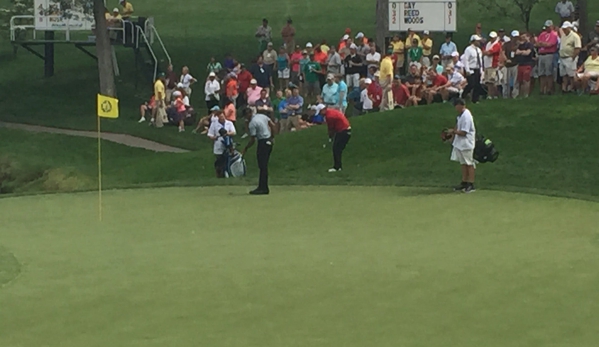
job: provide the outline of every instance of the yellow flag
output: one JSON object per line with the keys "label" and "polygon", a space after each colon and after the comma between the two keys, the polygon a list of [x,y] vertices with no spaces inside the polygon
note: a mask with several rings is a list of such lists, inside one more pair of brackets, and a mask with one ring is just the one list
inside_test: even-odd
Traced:
{"label": "yellow flag", "polygon": [[110,118],[116,119],[119,115],[118,103],[118,99],[101,95],[102,94],[97,94],[97,113],[99,117]]}

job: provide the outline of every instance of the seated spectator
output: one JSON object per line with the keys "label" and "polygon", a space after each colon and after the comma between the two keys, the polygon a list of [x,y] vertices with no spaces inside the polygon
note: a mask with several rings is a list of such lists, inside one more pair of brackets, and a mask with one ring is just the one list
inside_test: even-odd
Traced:
{"label": "seated spectator", "polygon": [[146,121],[146,115],[150,115],[151,118],[152,110],[154,108],[155,102],[155,98],[153,94],[151,98],[151,99],[140,106],[140,111],[141,117],[138,123],[142,123]]}
{"label": "seated spectator", "polygon": [[364,113],[369,113],[374,111],[373,101],[371,99],[369,95],[368,88],[372,85],[372,81],[369,77],[363,80],[363,85],[360,86],[362,90],[360,95],[361,111],[364,115]]}
{"label": "seated spectator", "polygon": [[370,84],[367,89],[368,91],[368,96],[369,98],[372,102],[373,110],[375,111],[379,111],[382,100],[383,89],[382,88],[379,82],[379,79],[380,75],[378,71],[374,76],[375,77]]}
{"label": "seated spectator", "polygon": [[441,90],[448,84],[448,79],[444,75],[440,74],[433,68],[428,70],[428,77],[431,82],[431,86],[424,91],[423,94],[428,104],[432,103],[436,100],[440,102],[442,98]]}
{"label": "seated spectator", "polygon": [[594,88],[591,92],[596,95],[599,91],[599,83],[597,83],[597,79],[599,76],[599,50],[596,46],[592,46],[589,51],[590,55],[583,64],[578,70],[575,82],[579,94],[582,94],[588,87],[590,82],[594,79]]}
{"label": "seated spectator", "polygon": [[405,79],[405,83],[408,88],[412,88],[416,83],[417,79],[418,80],[422,81],[419,70],[418,66],[414,64],[412,64],[409,69],[408,75],[407,75]]}
{"label": "seated spectator", "polygon": [[423,83],[422,79],[416,79],[414,84],[411,86],[410,91],[410,95],[411,95],[406,103],[406,107],[422,105],[426,105],[426,101],[427,100],[423,99],[423,93],[426,88]]}
{"label": "seated spectator", "polygon": [[450,65],[446,69],[447,76],[448,81],[444,87],[440,89],[441,97],[442,95],[443,102],[447,102],[448,100],[456,98],[460,98],[468,82],[466,78],[460,73],[454,70],[456,69]]}
{"label": "seated spectator", "polygon": [[438,55],[434,55],[432,58],[432,63],[431,67],[435,69],[438,74],[443,74],[444,70],[442,63],[441,65],[441,60],[439,56]]}
{"label": "seated spectator", "polygon": [[284,131],[289,131],[293,129],[299,130],[299,120],[301,116],[303,110],[304,98],[299,94],[299,90],[295,85],[291,89],[291,96],[288,97],[286,101],[286,110],[288,114],[288,119],[287,124]]}
{"label": "seated spectator", "polygon": [[255,104],[257,112],[258,113],[264,114],[272,118],[274,116],[272,104],[267,89],[262,89],[260,93],[260,96],[258,100],[256,100]]}
{"label": "seated spectator", "polygon": [[394,102],[395,108],[404,108],[408,99],[410,96],[410,92],[407,86],[404,84],[402,82],[399,75],[396,75],[393,81],[392,86],[392,90],[394,98]]}

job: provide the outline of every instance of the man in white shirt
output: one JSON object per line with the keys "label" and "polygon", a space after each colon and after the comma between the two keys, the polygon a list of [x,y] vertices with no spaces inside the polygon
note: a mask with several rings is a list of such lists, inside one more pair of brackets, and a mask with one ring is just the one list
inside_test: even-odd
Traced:
{"label": "man in white shirt", "polygon": [[213,71],[209,75],[205,85],[205,98],[207,109],[211,109],[215,106],[219,105],[220,97],[219,93],[220,89],[220,83],[216,79],[216,75]]}
{"label": "man in white shirt", "polygon": [[236,131],[234,125],[231,121],[226,120],[224,113],[218,113],[218,121],[212,122],[209,128],[207,135],[214,143],[213,148],[213,152],[216,157],[215,164],[215,169],[217,178],[224,178],[225,176],[226,157],[225,152],[227,149],[223,142],[223,138],[220,134],[220,129],[225,129],[227,136],[232,136],[236,135]]}
{"label": "man in white shirt", "polygon": [[360,95],[360,101],[362,105],[362,109],[363,113],[368,113],[372,111],[373,109],[373,103],[371,99],[369,98],[368,93],[368,87],[372,84],[372,80],[370,78],[366,78],[363,83],[362,88]]}
{"label": "man in white shirt", "polygon": [[180,78],[180,82],[183,86],[186,95],[191,96],[192,91],[190,87],[193,83],[197,82],[197,81],[193,76],[189,74],[189,68],[185,65],[182,69],[182,73]]}
{"label": "man in white shirt", "polygon": [[464,68],[464,64],[460,56],[459,52],[453,52],[451,55],[452,59],[452,63],[448,66],[453,66],[454,70],[455,71],[465,76]]}
{"label": "man in white shirt", "polygon": [[467,95],[472,92],[471,98],[473,103],[477,103],[479,100],[481,92],[481,70],[483,66],[482,60],[483,54],[480,48],[479,48],[482,38],[476,34],[471,36],[470,40],[471,44],[465,49],[464,55],[462,61],[464,64],[464,70],[468,83],[463,95]]}
{"label": "man in white shirt", "polygon": [[447,84],[440,89],[440,93],[444,102],[446,102],[450,99],[457,98],[461,97],[463,91],[467,84],[467,81],[465,77],[454,69],[452,66],[448,66],[445,70],[448,81]]}
{"label": "man in white shirt", "polygon": [[560,17],[561,19],[561,23],[559,24],[562,24],[566,21],[570,21],[572,20],[572,16],[575,11],[575,10],[574,6],[572,2],[568,0],[561,0],[556,4],[555,11]]}
{"label": "man in white shirt", "polygon": [[453,136],[451,160],[461,163],[462,181],[460,185],[454,188],[454,191],[462,191],[466,193],[470,193],[475,191],[474,183],[476,163],[473,157],[475,145],[475,138],[476,132],[472,114],[466,107],[463,99],[456,99],[454,103],[456,111],[458,112],[457,123],[455,128],[449,130]]}
{"label": "man in white shirt", "polygon": [[381,57],[380,53],[376,52],[374,45],[370,47],[370,53],[367,54],[365,59],[368,66],[368,68],[375,67],[378,69],[381,59]]}

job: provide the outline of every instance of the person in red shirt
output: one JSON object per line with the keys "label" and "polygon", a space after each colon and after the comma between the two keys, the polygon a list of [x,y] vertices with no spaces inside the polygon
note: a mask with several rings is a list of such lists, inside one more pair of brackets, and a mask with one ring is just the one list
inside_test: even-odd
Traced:
{"label": "person in red shirt", "polygon": [[500,54],[502,50],[502,42],[499,41],[498,34],[493,31],[489,33],[490,41],[486,45],[484,52],[483,67],[484,65],[484,81],[488,88],[488,98],[498,98],[498,93],[497,85],[498,83],[498,66]]}
{"label": "person in red shirt", "polygon": [[301,84],[300,83],[299,77],[301,73],[300,70],[300,60],[302,60],[303,56],[300,45],[296,45],[295,50],[290,56],[290,60],[291,70],[290,80],[293,84],[297,85]]}
{"label": "person in red shirt", "polygon": [[406,105],[406,103],[410,96],[410,92],[406,85],[403,84],[400,79],[399,76],[395,76],[395,78],[392,84],[392,90],[394,98],[394,103],[396,107],[404,108]]}
{"label": "person in red shirt", "polygon": [[230,73],[227,77],[225,92],[227,98],[232,101],[235,106],[238,96],[238,86],[237,75],[234,73]]}
{"label": "person in red shirt", "polygon": [[441,74],[437,73],[435,69],[430,69],[428,72],[428,77],[431,82],[431,86],[424,91],[424,97],[429,105],[433,102],[436,95],[439,95],[439,100],[442,100],[440,90],[447,85],[448,81],[447,77]]}
{"label": "person in red shirt", "polygon": [[239,95],[237,101],[237,106],[240,107],[247,105],[246,92],[250,85],[250,83],[253,78],[252,74],[246,69],[244,64],[241,64],[241,69],[237,76],[238,90]]}
{"label": "person in red shirt", "polygon": [[340,111],[333,108],[329,108],[325,105],[322,104],[318,106],[321,110],[316,111],[325,116],[325,120],[328,128],[329,142],[333,143],[332,148],[334,164],[333,168],[329,169],[329,172],[337,172],[342,170],[342,154],[351,136],[351,126],[345,115]]}
{"label": "person in red shirt", "polygon": [[375,77],[371,84],[367,86],[367,91],[368,97],[372,100],[373,106],[373,110],[378,110],[380,107],[382,100],[382,96],[383,90],[378,80],[380,74],[378,72],[373,76]]}

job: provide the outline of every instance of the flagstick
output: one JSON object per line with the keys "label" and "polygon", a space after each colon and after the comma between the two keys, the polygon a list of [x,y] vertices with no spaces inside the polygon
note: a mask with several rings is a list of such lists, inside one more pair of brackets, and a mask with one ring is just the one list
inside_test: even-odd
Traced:
{"label": "flagstick", "polygon": [[101,121],[101,117],[97,117],[98,140],[98,197],[99,199],[98,203],[99,221],[102,221],[102,178],[101,161],[102,163],[101,156],[101,131],[100,127]]}

